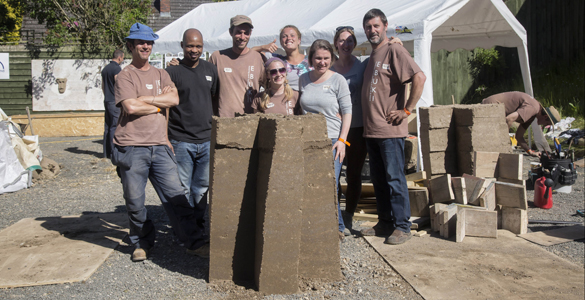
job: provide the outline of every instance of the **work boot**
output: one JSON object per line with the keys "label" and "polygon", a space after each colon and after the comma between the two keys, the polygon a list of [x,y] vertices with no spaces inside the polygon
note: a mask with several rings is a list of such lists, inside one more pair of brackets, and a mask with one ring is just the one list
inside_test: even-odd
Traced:
{"label": "work boot", "polygon": [[138,248],[136,248],[133,253],[131,258],[133,262],[137,262],[146,260],[147,258],[147,254],[148,254],[146,249]]}
{"label": "work boot", "polygon": [[362,229],[360,232],[362,236],[376,236],[387,237],[391,235],[394,231],[394,227],[392,226],[382,224],[384,223],[378,222],[376,225],[370,228]]}
{"label": "work boot", "polygon": [[210,254],[210,247],[209,243],[207,243],[202,246],[196,249],[187,249],[186,252],[187,254],[197,256],[204,258],[209,258]]}
{"label": "work boot", "polygon": [[410,239],[412,235],[410,232],[406,233],[400,230],[394,230],[394,232],[389,236],[385,239],[384,243],[386,244],[397,245],[402,244],[409,240]]}

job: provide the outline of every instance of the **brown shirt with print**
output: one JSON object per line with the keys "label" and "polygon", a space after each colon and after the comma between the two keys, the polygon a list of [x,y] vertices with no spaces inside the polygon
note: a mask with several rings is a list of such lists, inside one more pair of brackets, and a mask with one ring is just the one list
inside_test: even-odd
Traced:
{"label": "brown shirt with print", "polygon": [[493,95],[483,100],[482,103],[485,104],[499,103],[505,105],[505,111],[506,117],[514,112],[518,113],[522,121],[521,126],[527,129],[533,121],[537,114],[541,111],[541,107],[538,101],[526,93],[518,92],[507,92]]}
{"label": "brown shirt with print", "polygon": [[257,94],[252,103],[252,108],[259,112],[276,114],[289,115],[296,115],[300,114],[300,106],[298,100],[299,96],[298,92],[293,90],[293,96],[289,99],[285,99],[285,94],[276,95],[270,98],[269,102],[265,111],[260,105],[264,92]]}
{"label": "brown shirt with print", "polygon": [[253,113],[252,101],[261,86],[258,84],[264,80],[264,62],[260,53],[250,49],[246,54],[238,55],[230,48],[223,50],[214,52],[210,58],[210,62],[217,66],[219,81],[219,86],[218,115],[221,117],[235,117],[235,113]]}
{"label": "brown shirt with print", "polygon": [[[143,146],[164,145],[168,144],[166,110],[163,110],[159,113],[140,116],[138,115],[130,115],[122,109],[114,137],[114,143],[121,146]],[[140,70],[129,64],[118,74],[115,85],[115,102],[117,106],[122,107],[121,102],[127,99],[136,99],[141,96],[152,96],[161,95],[163,87],[168,86],[174,88],[175,86],[167,72],[163,70],[151,66],[147,71]]]}
{"label": "brown shirt with print", "polygon": [[364,137],[369,138],[399,138],[408,136],[408,123],[404,120],[398,124],[390,124],[386,121],[386,117],[391,111],[404,109],[406,101],[405,97],[406,85],[416,73],[421,72],[421,70],[404,47],[397,44],[393,44],[389,45],[385,43],[372,52],[368,63],[364,72],[362,91],[362,105],[364,129]]}

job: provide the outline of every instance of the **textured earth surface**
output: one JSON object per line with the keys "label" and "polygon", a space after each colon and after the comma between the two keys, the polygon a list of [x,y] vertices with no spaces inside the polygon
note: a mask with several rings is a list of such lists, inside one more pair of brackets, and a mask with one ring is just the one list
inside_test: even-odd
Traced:
{"label": "textured earth surface", "polygon": [[[299,293],[291,295],[265,295],[256,291],[250,286],[239,286],[232,283],[207,284],[208,260],[187,255],[173,240],[168,220],[152,187],[148,185],[146,192],[147,207],[157,229],[157,241],[148,261],[133,263],[130,259],[132,248],[122,243],[86,282],[4,289],[0,289],[0,299],[60,299],[67,298],[100,299],[112,298],[119,299],[154,298],[177,299],[372,299],[422,299],[409,284],[386,263],[364,239],[351,236],[340,243],[343,280],[335,282],[324,282],[302,279],[299,284]],[[41,138],[41,148],[45,156],[57,162],[61,167],[60,173],[53,178],[39,180],[33,187],[13,193],[0,195],[0,229],[4,229],[23,218],[116,212],[126,212],[120,181],[109,161],[102,158],[101,137],[69,137],[65,138]],[[554,207],[548,211],[531,206],[528,211],[529,219],[578,221],[583,223],[583,217],[576,215],[576,209],[584,209],[583,186],[583,169],[580,167],[578,180],[570,194],[554,194]],[[583,240],[543,248],[579,265],[584,265],[584,245]],[[528,226],[533,231],[558,228],[558,226],[535,225]],[[525,157],[525,167],[529,165],[530,158]],[[354,222],[354,228],[359,229],[360,222]],[[531,201],[534,194],[529,190],[528,196]]]}

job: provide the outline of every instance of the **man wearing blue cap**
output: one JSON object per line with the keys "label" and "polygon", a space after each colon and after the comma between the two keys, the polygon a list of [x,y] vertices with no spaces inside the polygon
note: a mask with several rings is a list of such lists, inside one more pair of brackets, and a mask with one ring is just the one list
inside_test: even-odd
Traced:
{"label": "man wearing blue cap", "polygon": [[114,138],[115,147],[111,161],[118,166],[123,188],[130,228],[129,239],[136,248],[132,255],[132,261],[141,261],[146,259],[150,248],[154,245],[155,230],[153,223],[148,217],[145,205],[145,189],[148,178],[161,200],[175,233],[191,253],[200,256],[208,256],[209,247],[204,238],[203,233],[196,225],[195,214],[186,196],[186,191],[179,181],[176,162],[167,135],[168,109],[179,104],[177,89],[166,71],[152,67],[148,61],[154,42],[158,37],[150,27],[136,22],[130,29],[130,35],[125,38],[128,51],[132,53],[132,62],[118,74],[115,86],[115,102],[122,110]]}

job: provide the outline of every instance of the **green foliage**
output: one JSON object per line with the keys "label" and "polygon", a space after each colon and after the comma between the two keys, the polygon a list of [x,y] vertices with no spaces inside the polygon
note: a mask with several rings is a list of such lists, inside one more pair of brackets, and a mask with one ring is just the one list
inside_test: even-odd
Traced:
{"label": "green foliage", "polygon": [[129,29],[134,22],[146,23],[148,15],[151,11],[151,1],[141,0],[36,0],[27,2],[26,7],[31,17],[42,23],[46,23],[48,29],[44,42],[50,45],[61,46],[68,44],[79,44],[86,50],[93,52],[103,50],[108,50],[124,47],[124,37],[128,35]]}
{"label": "green foliage", "polygon": [[490,49],[476,48],[472,53],[470,59],[469,57],[468,62],[470,69],[470,74],[475,82],[482,80],[481,75],[484,73],[493,73],[496,75],[501,75],[506,67],[505,62],[499,52],[495,48]]}
{"label": "green foliage", "polygon": [[19,30],[20,30],[22,23],[22,6],[20,0],[0,0],[0,42],[18,42],[20,38]]}

